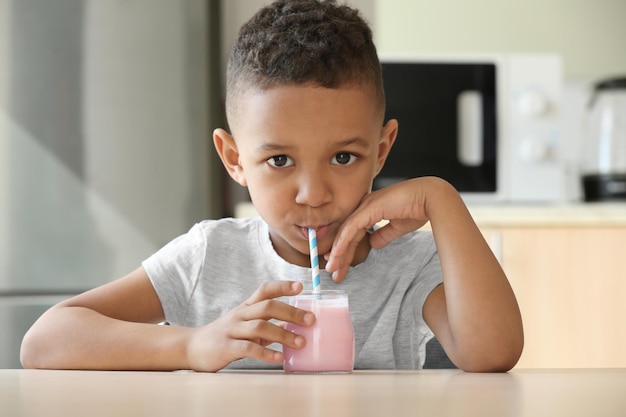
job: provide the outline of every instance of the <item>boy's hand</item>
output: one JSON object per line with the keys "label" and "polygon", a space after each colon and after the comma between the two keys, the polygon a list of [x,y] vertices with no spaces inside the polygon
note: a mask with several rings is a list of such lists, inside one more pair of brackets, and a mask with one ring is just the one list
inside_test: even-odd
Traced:
{"label": "boy's hand", "polygon": [[283,296],[294,296],[302,291],[302,283],[287,281],[271,281],[263,284],[251,297],[238,307],[208,325],[194,329],[187,345],[187,354],[190,370],[213,372],[222,369],[230,363],[241,358],[252,358],[271,363],[280,363],[283,359],[282,353],[266,348],[271,343],[277,342],[298,349],[303,347],[305,343],[304,338],[284,329],[280,324],[274,324],[268,321],[272,319],[304,326],[311,326],[315,321],[315,316],[311,313],[274,299]]}
{"label": "boy's hand", "polygon": [[418,229],[428,222],[429,218],[427,211],[427,197],[443,189],[452,187],[443,180],[433,177],[422,177],[401,182],[368,194],[357,208],[342,224],[337,234],[326,265],[326,270],[333,273],[333,280],[337,282],[343,280],[354,257],[355,251],[359,243],[371,227],[386,219],[388,223],[370,235],[370,245],[375,248],[381,248],[400,236]]}

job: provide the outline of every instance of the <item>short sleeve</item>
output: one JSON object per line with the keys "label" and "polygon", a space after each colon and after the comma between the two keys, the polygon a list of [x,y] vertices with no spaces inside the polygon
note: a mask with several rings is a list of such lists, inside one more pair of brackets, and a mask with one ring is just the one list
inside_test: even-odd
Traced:
{"label": "short sleeve", "polygon": [[143,262],[142,264],[160,300],[167,321],[171,324],[184,325],[192,295],[199,279],[205,258],[206,248],[206,237],[200,224],[196,224],[185,234],[177,237]]}

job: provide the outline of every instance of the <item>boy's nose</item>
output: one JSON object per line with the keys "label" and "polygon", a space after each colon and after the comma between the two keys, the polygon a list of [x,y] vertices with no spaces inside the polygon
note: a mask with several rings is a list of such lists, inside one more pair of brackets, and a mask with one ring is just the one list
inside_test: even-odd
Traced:
{"label": "boy's nose", "polygon": [[332,193],[325,180],[321,175],[311,174],[301,176],[299,181],[298,188],[295,200],[297,204],[306,205],[313,207],[318,207],[331,201],[332,197]]}

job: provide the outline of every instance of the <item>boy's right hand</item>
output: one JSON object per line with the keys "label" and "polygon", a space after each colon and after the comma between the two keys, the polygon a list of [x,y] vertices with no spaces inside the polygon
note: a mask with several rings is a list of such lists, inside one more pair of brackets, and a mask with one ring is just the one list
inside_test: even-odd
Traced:
{"label": "boy's right hand", "polygon": [[263,284],[252,296],[239,306],[213,322],[202,327],[191,329],[192,334],[187,344],[187,357],[190,369],[208,372],[218,371],[237,359],[252,358],[270,363],[280,363],[283,359],[283,353],[266,348],[270,344],[276,342],[297,349],[303,348],[305,341],[303,337],[286,330],[279,324],[270,323],[270,319],[293,323],[302,326],[310,326],[316,321],[313,313],[299,309],[274,299],[283,296],[294,296],[302,291],[302,283],[292,281],[270,281]]}

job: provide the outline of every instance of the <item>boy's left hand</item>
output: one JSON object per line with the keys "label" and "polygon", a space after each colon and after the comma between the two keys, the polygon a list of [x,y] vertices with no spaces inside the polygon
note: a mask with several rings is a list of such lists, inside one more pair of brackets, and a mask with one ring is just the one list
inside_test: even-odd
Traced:
{"label": "boy's left hand", "polygon": [[373,192],[365,196],[361,203],[357,208],[342,224],[337,234],[326,265],[326,270],[333,273],[333,280],[339,282],[345,277],[354,257],[357,246],[371,227],[383,220],[389,221],[386,225],[373,232],[369,237],[371,246],[375,248],[381,248],[400,236],[418,229],[428,222],[429,218],[427,212],[427,197],[439,188],[451,186],[441,179],[432,177],[424,177],[404,181]]}

